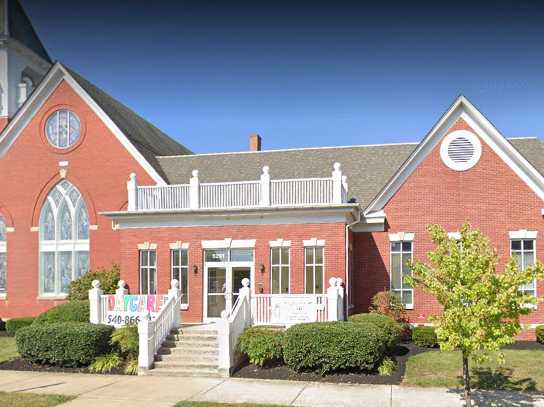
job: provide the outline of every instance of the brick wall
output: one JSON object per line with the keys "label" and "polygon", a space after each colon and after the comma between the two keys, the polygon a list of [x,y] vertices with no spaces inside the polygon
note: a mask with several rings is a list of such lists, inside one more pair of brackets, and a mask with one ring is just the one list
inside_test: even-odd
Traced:
{"label": "brick wall", "polygon": [[[428,224],[439,223],[449,232],[458,231],[463,223],[467,221],[489,236],[500,257],[499,270],[503,268],[510,255],[509,231],[524,229],[539,231],[536,243],[536,253],[539,260],[544,260],[544,223],[540,212],[543,206],[542,202],[518,176],[503,162],[482,139],[482,155],[480,160],[472,169],[462,172],[453,171],[444,165],[440,157],[440,142],[419,166],[385,207],[388,222],[386,233],[357,233],[354,238],[355,256],[354,284],[356,311],[362,311],[368,308],[371,297],[378,291],[389,288],[389,232],[415,232],[413,247],[415,260],[426,260],[426,254],[433,246],[426,230]],[[426,322],[429,315],[441,312],[436,301],[426,293],[416,289],[414,310],[409,312],[412,322]],[[538,310],[522,320],[526,323],[544,323],[544,309],[541,305]],[[460,129],[472,131],[466,123],[460,120],[448,132]],[[538,282],[537,293],[541,295],[544,291],[544,282]]]}
{"label": "brick wall", "polygon": [[[345,282],[345,224],[272,225],[196,227],[149,229],[128,229],[120,231],[121,237],[121,258],[122,278],[127,282],[131,293],[138,293],[139,281],[138,271],[139,267],[138,244],[148,242],[157,244],[157,267],[158,293],[165,293],[169,286],[170,278],[170,243],[178,241],[189,243],[189,309],[183,313],[182,319],[187,322],[201,321],[203,313],[203,265],[203,253],[201,240],[219,240],[230,238],[237,240],[256,239],[254,260],[255,266],[255,280],[253,284],[258,294],[261,290],[265,293],[270,292],[270,252],[269,241],[280,239],[291,240],[290,261],[290,288],[292,293],[304,293],[304,253],[303,240],[314,238],[325,239],[325,290],[328,286],[328,278],[333,277],[341,277]],[[265,273],[259,270],[260,263],[265,265]],[[196,275],[192,270],[194,264],[199,268]]]}
{"label": "brick wall", "polygon": [[[140,184],[152,184],[151,179],[103,123],[67,83],[62,82],[31,121],[5,156],[0,159],[0,207],[8,221],[15,231],[7,234],[7,300],[0,300],[0,318],[6,318],[28,315],[35,315],[55,305],[57,301],[39,300],[38,233],[30,228],[38,225],[39,213],[44,199],[52,187],[61,179],[59,175],[59,161],[69,161],[67,179],[75,185],[83,194],[89,211],[90,223],[98,225],[98,230],[90,230],[91,268],[110,265],[114,262],[119,262],[119,234],[111,229],[111,221],[97,214],[102,211],[118,210],[125,206],[127,201],[126,182],[130,172],[137,172]],[[44,138],[43,130],[46,117],[60,107],[68,108],[78,115],[84,128],[82,140],[76,147],[65,152],[52,148]]]}

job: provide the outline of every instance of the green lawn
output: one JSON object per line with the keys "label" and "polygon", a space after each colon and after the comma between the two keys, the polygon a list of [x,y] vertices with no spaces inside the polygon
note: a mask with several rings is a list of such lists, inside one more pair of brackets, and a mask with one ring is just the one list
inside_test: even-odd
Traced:
{"label": "green lawn", "polygon": [[1,336],[0,339],[0,363],[18,357],[18,354],[16,350],[15,338],[11,337]]}
{"label": "green lawn", "polygon": [[55,406],[73,399],[74,397],[63,396],[59,395],[47,395],[27,393],[10,393],[0,392],[0,406],[5,407],[50,407]]}
{"label": "green lawn", "polygon": [[286,407],[288,406],[271,405],[269,404],[265,405],[261,404],[243,403],[230,404],[228,403],[201,402],[192,401],[183,401],[178,403],[173,407]]}
{"label": "green lawn", "polygon": [[[516,390],[544,391],[544,350],[504,350],[505,364],[500,366],[494,357],[488,361],[478,366],[475,362],[470,361],[471,371],[471,383],[474,388]],[[414,386],[461,387],[462,379],[461,354],[457,352],[431,351],[416,355],[408,359],[403,384]]]}

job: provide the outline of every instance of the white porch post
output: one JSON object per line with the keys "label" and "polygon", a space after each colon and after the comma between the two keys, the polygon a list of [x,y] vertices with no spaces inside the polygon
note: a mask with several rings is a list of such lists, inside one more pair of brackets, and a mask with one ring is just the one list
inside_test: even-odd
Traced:
{"label": "white porch post", "polygon": [[97,324],[101,324],[103,319],[102,310],[101,297],[103,294],[103,290],[100,289],[100,284],[99,280],[92,280],[92,289],[90,289],[88,294],[89,298],[90,306],[90,323]]}
{"label": "white porch post", "polygon": [[134,172],[130,174],[130,176],[129,181],[127,181],[128,203],[128,211],[136,211],[137,209],[137,177],[135,173]]}
{"label": "white porch post", "polygon": [[339,319],[338,305],[339,299],[339,294],[337,286],[336,288],[336,283],[337,279],[335,277],[331,277],[329,280],[330,285],[327,290],[327,307],[328,321],[338,321]]}
{"label": "white porch post", "polygon": [[[179,285],[179,281],[175,279],[171,279],[171,287],[168,291],[168,298],[172,298],[172,297],[177,299],[181,294],[180,295]],[[175,308],[174,313],[174,328],[176,328],[177,329],[180,325],[181,321],[180,316],[180,310]]]}
{"label": "white porch post", "polygon": [[262,170],[263,170],[263,174],[262,172],[260,179],[261,185],[261,200],[260,202],[261,206],[270,206],[271,203],[270,198],[270,186],[271,186],[269,170],[269,166],[264,166]]}
{"label": "white porch post", "polygon": [[345,291],[343,286],[342,285],[343,281],[341,278],[337,278],[336,281],[336,287],[338,291],[339,296],[338,305],[338,319],[340,320],[344,320],[346,319],[345,310],[344,303],[345,305],[344,299]]}
{"label": "white porch post", "polygon": [[334,165],[334,169],[332,173],[333,191],[333,204],[342,204],[342,191],[343,187],[342,182],[342,177],[341,164],[337,162]]}
{"label": "white porch post", "polygon": [[200,202],[199,195],[200,191],[199,184],[200,184],[199,179],[199,171],[195,169],[195,170],[192,171],[192,176],[190,179],[190,195],[189,199],[190,203],[190,208],[193,209],[198,209],[199,207],[199,200]]}
{"label": "white porch post", "polygon": [[139,346],[138,365],[140,369],[146,370],[152,367],[154,355],[153,351],[152,340],[153,342],[154,324],[151,320],[151,316],[149,312],[144,315],[138,324]]}
{"label": "white porch post", "polygon": [[17,106],[18,108],[22,106],[26,100],[28,95],[28,90],[29,92],[28,86],[26,82],[20,82],[18,85]]}

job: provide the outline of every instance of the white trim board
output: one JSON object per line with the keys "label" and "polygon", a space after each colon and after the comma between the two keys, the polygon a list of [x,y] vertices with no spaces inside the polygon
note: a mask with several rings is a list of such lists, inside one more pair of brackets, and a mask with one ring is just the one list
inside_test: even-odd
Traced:
{"label": "white trim board", "polygon": [[138,163],[150,176],[158,185],[166,185],[166,183],[153,167],[138,150],[127,137],[111,119],[98,105],[61,64],[57,62],[52,67],[39,85],[0,134],[0,158],[4,156],[28,124],[58,86],[65,80],[72,88],[87,104],[93,111],[104,123],[112,133]]}
{"label": "white trim board", "polygon": [[448,131],[459,119],[463,119],[474,131],[529,187],[539,198],[544,200],[544,178],[516,149],[470,101],[463,96],[459,96],[446,112],[438,121],[413,152],[377,196],[373,199],[364,212],[365,215],[382,210],[413,172],[430,153]]}

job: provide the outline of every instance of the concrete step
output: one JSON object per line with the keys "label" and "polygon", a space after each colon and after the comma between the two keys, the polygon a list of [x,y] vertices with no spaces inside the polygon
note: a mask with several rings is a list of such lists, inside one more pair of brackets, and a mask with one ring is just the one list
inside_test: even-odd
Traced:
{"label": "concrete step", "polygon": [[[215,334],[201,333],[193,333],[193,332],[188,334],[184,333],[179,334],[175,336],[178,341],[216,341],[219,335]],[[171,336],[170,334],[169,337]]]}
{"label": "concrete step", "polygon": [[155,361],[155,369],[168,368],[179,368],[195,370],[217,370],[218,366],[217,362],[213,363],[208,362],[188,361],[166,360],[164,361]]}
{"label": "concrete step", "polygon": [[156,355],[155,359],[156,361],[177,363],[200,364],[211,364],[218,365],[218,355],[212,355],[188,354],[179,353],[177,354],[160,354]]}
{"label": "concrete step", "polygon": [[191,346],[178,344],[177,343],[176,347],[168,348],[162,347],[157,354],[162,355],[191,355],[195,356],[199,355],[205,357],[217,357],[219,353],[218,346],[212,346],[200,347],[195,353],[195,348]]}
{"label": "concrete step", "polygon": [[195,370],[191,369],[169,368],[163,368],[159,369],[154,369],[150,370],[145,374],[153,376],[179,377],[225,377],[225,375],[218,370]]}

